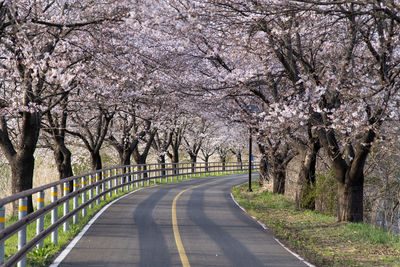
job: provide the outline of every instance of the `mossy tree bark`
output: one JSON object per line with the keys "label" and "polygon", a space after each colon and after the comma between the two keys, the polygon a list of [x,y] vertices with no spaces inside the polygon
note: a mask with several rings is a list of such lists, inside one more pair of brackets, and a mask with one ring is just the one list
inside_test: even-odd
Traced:
{"label": "mossy tree bark", "polygon": [[320,139],[323,146],[327,150],[330,157],[332,169],[334,171],[335,177],[338,183],[338,206],[337,213],[338,221],[360,222],[363,221],[363,210],[364,176],[364,168],[366,160],[375,137],[375,133],[371,128],[364,133],[361,139],[357,141],[354,149],[352,143],[347,143],[343,152],[340,151],[334,131],[330,130],[326,131],[322,130],[320,132]]}
{"label": "mossy tree bark", "polygon": [[310,136],[309,143],[301,147],[300,156],[301,160],[299,173],[298,184],[298,189],[297,204],[298,208],[302,209],[306,209],[315,210],[315,195],[313,192],[313,188],[316,183],[316,169],[317,155],[320,149],[320,144],[318,138],[313,138]]}

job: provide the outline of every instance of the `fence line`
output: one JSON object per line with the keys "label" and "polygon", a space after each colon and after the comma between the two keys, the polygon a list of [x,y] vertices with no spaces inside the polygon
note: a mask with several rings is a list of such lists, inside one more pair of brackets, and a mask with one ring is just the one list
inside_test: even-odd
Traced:
{"label": "fence line", "polygon": [[[79,212],[83,217],[87,217],[87,208],[92,209],[94,203],[98,204],[115,194],[131,190],[137,187],[165,182],[173,182],[174,178],[178,181],[202,174],[219,174],[226,172],[248,171],[248,165],[241,163],[202,163],[175,163],[131,165],[108,168],[85,174],[67,178],[42,186],[18,193],[0,200],[0,265],[5,266],[12,266],[16,264],[20,267],[26,266],[26,254],[34,248],[40,248],[43,244],[43,239],[50,235],[52,243],[58,244],[58,229],[62,228],[65,232],[69,231],[71,217],[73,224],[78,224]],[[19,202],[18,209],[19,220],[5,228],[5,204]],[[4,253],[5,241],[18,232],[18,251],[5,261]],[[37,210],[27,215],[27,198],[37,194]],[[36,221],[36,236],[28,241],[26,230],[28,225]],[[51,213],[51,225],[44,229],[44,215]],[[45,200],[46,191],[50,191],[51,202],[45,205]],[[58,206],[63,206],[62,216],[58,218]],[[71,210],[69,204],[70,200],[74,202]],[[73,191],[69,190],[72,181]],[[78,203],[81,197],[81,204]]]}

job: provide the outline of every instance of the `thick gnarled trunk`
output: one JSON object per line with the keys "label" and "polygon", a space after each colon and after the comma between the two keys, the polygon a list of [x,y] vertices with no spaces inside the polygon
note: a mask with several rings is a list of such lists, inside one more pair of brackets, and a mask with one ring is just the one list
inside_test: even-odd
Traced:
{"label": "thick gnarled trunk", "polygon": [[261,187],[267,185],[269,181],[268,172],[268,155],[266,149],[262,144],[258,143],[259,150],[261,153],[260,165],[260,169],[259,174],[260,172],[259,179],[259,184]]}
{"label": "thick gnarled trunk", "polygon": [[205,157],[204,155],[205,169],[207,173],[209,170],[209,157],[211,156],[206,155]]}
{"label": "thick gnarled trunk", "polygon": [[71,153],[67,147],[65,145],[61,147],[59,144],[57,147],[53,148],[53,151],[56,164],[58,172],[59,172],[59,180],[69,177],[73,176],[73,173],[71,161]]}
{"label": "thick gnarled trunk", "polygon": [[165,166],[166,160],[165,155],[159,155],[157,161],[161,166],[161,176],[163,176],[163,178],[166,174]]}
{"label": "thick gnarled trunk", "polygon": [[317,156],[320,146],[318,140],[314,140],[314,142],[307,148],[305,148],[300,152],[301,160],[298,183],[299,193],[297,199],[297,207],[301,209],[306,209],[315,210],[315,194],[312,193],[313,187],[316,181],[316,162]]}
{"label": "thick gnarled trunk", "polygon": [[102,162],[101,158],[100,153],[99,151],[90,151],[91,161],[91,167],[93,171],[99,170],[102,169]]}
{"label": "thick gnarled trunk", "polygon": [[[137,164],[146,164],[147,157],[149,153],[152,143],[153,143],[156,132],[154,129],[153,131],[149,133],[149,137],[146,141],[146,144],[144,148],[142,153],[140,153],[139,148],[139,146],[135,146],[135,147],[132,153],[134,159]],[[144,178],[146,178],[148,177],[147,173],[144,173]],[[141,169],[146,170],[146,166],[142,166],[143,168]]]}
{"label": "thick gnarled trunk", "polygon": [[[9,162],[12,174],[11,188],[12,194],[14,194],[26,190],[31,189],[33,185],[34,158],[34,154],[39,135],[41,122],[41,113],[32,113],[22,112],[22,119],[21,130],[19,140],[20,144],[13,144],[9,135],[6,118],[4,116],[0,117],[0,147],[3,153]],[[33,208],[32,197],[28,197],[28,213],[33,212]],[[17,203],[13,203],[13,214],[16,214],[17,210]]]}
{"label": "thick gnarled trunk", "polygon": [[222,156],[220,156],[220,160],[222,164],[222,171],[225,171],[226,169],[226,157]]}
{"label": "thick gnarled trunk", "polygon": [[[362,222],[363,220],[363,184],[364,180],[363,177],[358,177],[354,179],[347,178],[345,183],[338,183],[338,202],[337,215],[339,221]],[[350,182],[351,179],[354,182]]]}
{"label": "thick gnarled trunk", "polygon": [[260,163],[259,180],[259,185],[262,187],[266,185],[269,181],[268,174],[268,159],[267,155],[262,155],[261,160],[260,158]]}
{"label": "thick gnarled trunk", "polygon": [[[33,184],[34,159],[33,154],[24,151],[20,151],[20,152],[16,154],[14,159],[10,161],[11,172],[12,172],[11,187],[12,195],[22,191],[27,190],[32,188]],[[28,204],[28,213],[33,212],[32,196],[29,196],[27,206]],[[18,203],[13,203],[13,213],[16,213],[18,205]]]}
{"label": "thick gnarled trunk", "polygon": [[285,184],[286,176],[285,169],[282,169],[278,167],[279,168],[274,168],[273,175],[273,193],[280,194],[284,194],[285,192]]}
{"label": "thick gnarled trunk", "polygon": [[191,172],[194,173],[195,173],[196,169],[195,171],[195,167],[197,160],[197,155],[191,154],[189,154],[190,158],[191,166]]}
{"label": "thick gnarled trunk", "polygon": [[119,153],[119,157],[120,165],[122,166],[126,166],[131,164],[131,159],[132,151],[126,150],[124,150]]}
{"label": "thick gnarled trunk", "polygon": [[[71,160],[71,153],[69,149],[67,148],[63,142],[59,142],[57,145],[53,146],[52,147],[57,168],[59,175],[59,180],[69,177],[73,176],[73,172]],[[69,186],[69,192],[73,192],[73,181],[70,181]],[[60,192],[62,192],[61,188],[60,187]],[[59,186],[63,187],[63,184]]]}
{"label": "thick gnarled trunk", "polygon": [[357,142],[354,150],[352,143],[347,143],[343,154],[339,149],[333,130],[325,131],[320,131],[319,136],[322,144],[327,151],[331,159],[331,166],[338,184],[338,204],[337,211],[338,221],[361,222],[363,221],[363,204],[364,168],[366,160],[375,137],[375,132],[371,129],[366,131],[362,137]]}
{"label": "thick gnarled trunk", "polygon": [[172,149],[172,154],[168,154],[171,160],[171,162],[173,165],[173,173],[176,174],[177,174],[176,164],[175,166],[175,164],[179,162],[179,150],[174,147]]}

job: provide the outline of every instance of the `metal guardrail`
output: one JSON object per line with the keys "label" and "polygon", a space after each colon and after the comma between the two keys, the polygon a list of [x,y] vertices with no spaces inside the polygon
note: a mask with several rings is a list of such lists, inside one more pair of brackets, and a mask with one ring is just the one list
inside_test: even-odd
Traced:
{"label": "metal guardrail", "polygon": [[[79,219],[79,213],[86,217],[88,208],[93,208],[94,203],[99,204],[101,200],[112,197],[114,191],[115,195],[120,192],[129,191],[135,188],[147,185],[161,183],[164,179],[167,183],[175,178],[183,180],[199,174],[216,173],[240,171],[248,171],[249,167],[242,163],[205,163],[173,163],[136,165],[122,166],[100,170],[86,174],[67,178],[42,186],[21,192],[5,198],[0,199],[0,265],[5,266],[12,266],[16,264],[22,267],[26,266],[26,254],[35,247],[39,248],[43,246],[43,239],[51,234],[51,240],[54,244],[58,244],[58,231],[62,225],[65,232],[69,231],[69,224],[72,216],[72,224],[77,224]],[[18,220],[5,228],[5,205],[18,201]],[[4,249],[5,241],[11,237],[18,232],[18,251],[5,261]],[[33,197],[37,193],[36,208],[34,212],[27,214],[27,197]],[[27,225],[36,222],[36,236],[27,241]],[[51,224],[44,229],[44,215],[51,213]],[[51,196],[51,201],[45,206],[45,195]],[[58,208],[63,205],[63,215],[58,217]],[[73,191],[70,192],[69,184],[73,181]],[[73,206],[70,210],[69,203],[72,198]],[[58,192],[59,186],[63,192]],[[79,205],[79,198],[82,199]]]}

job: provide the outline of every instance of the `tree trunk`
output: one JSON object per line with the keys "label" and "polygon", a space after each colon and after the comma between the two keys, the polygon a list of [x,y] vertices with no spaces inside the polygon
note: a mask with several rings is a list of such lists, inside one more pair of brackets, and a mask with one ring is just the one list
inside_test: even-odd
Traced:
{"label": "tree trunk", "polygon": [[178,163],[179,161],[179,153],[178,149],[173,149],[172,154],[171,162],[174,163]]}
{"label": "tree trunk", "polygon": [[160,165],[161,165],[161,175],[164,177],[166,175],[165,166],[166,158],[165,160],[165,155],[159,155],[158,158],[158,160],[157,160]]}
{"label": "tree trunk", "polygon": [[210,171],[209,170],[209,159],[210,155],[209,157],[208,155],[204,157],[205,165],[206,172]]}
{"label": "tree trunk", "polygon": [[[19,137],[20,143],[14,146],[19,149],[15,149],[13,144],[9,136],[6,120],[4,116],[0,116],[0,146],[3,153],[6,157],[10,166],[12,174],[11,188],[12,194],[14,194],[32,188],[33,184],[34,158],[34,154],[39,135],[41,122],[41,115],[38,113],[31,113],[23,112],[22,117],[22,123],[21,132]],[[27,203],[28,213],[33,212],[33,208],[32,197],[30,196]],[[13,203],[13,214],[16,214],[17,210],[17,203]]]}
{"label": "tree trunk", "polygon": [[[139,170],[144,171],[148,170],[147,169],[146,165],[144,164],[146,164],[146,160],[147,156],[135,156],[135,155],[134,153],[134,157],[136,164],[140,165],[139,168]],[[147,172],[144,172],[143,175],[143,179],[146,179],[148,176]]]}
{"label": "tree trunk", "polygon": [[[73,176],[73,173],[71,161],[71,153],[69,149],[67,148],[63,142],[59,142],[57,145],[53,146],[52,147],[58,172],[59,172],[59,180],[69,177]],[[69,186],[69,192],[71,193],[73,190],[73,181],[70,181]],[[60,184],[61,188],[64,186]],[[60,192],[64,192],[61,189]]]}
{"label": "tree trunk", "polygon": [[234,155],[236,155],[236,158],[238,163],[242,163],[242,156],[240,152],[238,152]]}
{"label": "tree trunk", "polygon": [[173,147],[172,153],[173,151],[171,161],[173,163],[173,172],[176,176],[178,173],[176,166],[177,165],[174,165],[174,163],[178,163],[179,161],[179,150],[174,148]]}
{"label": "tree trunk", "polygon": [[345,171],[345,177],[339,177],[343,182],[338,182],[338,207],[337,209],[338,221],[363,222],[363,191],[364,175],[358,175],[358,177],[350,177],[349,171]]}
{"label": "tree trunk", "polygon": [[119,152],[119,157],[121,167],[122,166],[131,165],[131,159],[132,151],[127,150],[123,150],[120,154]]}
{"label": "tree trunk", "polygon": [[62,147],[58,146],[55,148],[53,148],[53,151],[58,172],[59,172],[59,180],[69,177],[73,176],[73,172],[71,162],[71,154],[70,150],[66,147]]}
{"label": "tree trunk", "polygon": [[91,166],[93,171],[99,170],[102,169],[102,163],[100,153],[99,151],[92,151],[90,152],[91,158]]}
{"label": "tree trunk", "polygon": [[[25,151],[21,151],[16,154],[14,159],[10,163],[12,175],[11,185],[12,195],[22,191],[27,190],[32,188],[33,184],[34,159],[33,154]],[[33,212],[33,207],[32,196],[29,196],[27,205],[28,209],[28,213]],[[13,214],[18,210],[18,203],[14,202],[13,205]]]}
{"label": "tree trunk", "polygon": [[226,167],[226,157],[221,157],[222,169],[222,171],[225,171]]}
{"label": "tree trunk", "polygon": [[365,132],[363,137],[357,143],[356,149],[353,149],[353,145],[351,143],[347,143],[343,155],[340,150],[333,131],[320,132],[320,141],[328,152],[331,159],[331,166],[338,184],[338,204],[337,211],[338,221],[361,222],[363,221],[363,197],[364,175],[364,168],[366,160],[375,137],[375,132],[370,129]]}
{"label": "tree trunk", "polygon": [[277,166],[273,172],[273,193],[280,194],[284,194],[285,192],[285,173],[286,169],[287,168],[283,169]]}
{"label": "tree trunk", "polygon": [[301,162],[298,183],[299,190],[299,194],[296,200],[298,208],[302,209],[306,209],[315,210],[315,194],[312,193],[313,187],[316,181],[315,173],[316,169],[316,161],[318,152],[320,148],[319,142],[315,141],[311,146],[311,148],[306,148],[300,152],[301,158]]}
{"label": "tree trunk", "polygon": [[263,154],[260,160],[260,171],[259,180],[259,184],[261,187],[266,185],[269,181],[268,176],[268,156]]}
{"label": "tree trunk", "polygon": [[195,173],[195,165],[197,161],[197,156],[193,154],[190,154],[191,169],[192,173]]}

